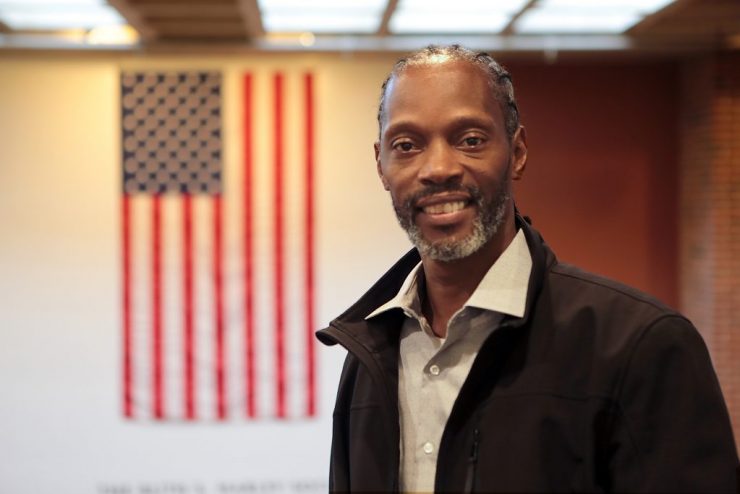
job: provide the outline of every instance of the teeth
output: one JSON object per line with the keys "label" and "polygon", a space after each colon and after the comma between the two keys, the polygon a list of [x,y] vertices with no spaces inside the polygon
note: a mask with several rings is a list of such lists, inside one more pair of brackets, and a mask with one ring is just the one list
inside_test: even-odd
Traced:
{"label": "teeth", "polygon": [[443,214],[452,213],[461,210],[465,207],[465,201],[456,201],[454,202],[449,202],[431,205],[423,208],[423,211],[428,214]]}

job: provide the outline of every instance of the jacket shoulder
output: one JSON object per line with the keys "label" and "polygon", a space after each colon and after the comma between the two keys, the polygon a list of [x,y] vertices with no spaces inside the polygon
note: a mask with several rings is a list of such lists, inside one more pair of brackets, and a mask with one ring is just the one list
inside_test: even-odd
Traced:
{"label": "jacket shoulder", "polygon": [[[576,346],[579,352],[593,352],[593,356],[614,366],[615,375],[619,374],[629,360],[630,356],[647,334],[651,339],[657,336],[662,342],[686,331],[699,333],[689,320],[677,311],[654,297],[639,290],[614,280],[588,272],[568,264],[556,263],[548,270],[538,306],[539,327],[549,327],[548,331],[564,344]],[[652,331],[657,327],[664,328],[664,331]]]}
{"label": "jacket shoulder", "polygon": [[554,293],[561,293],[569,298],[575,306],[587,306],[608,308],[607,313],[616,315],[623,311],[628,311],[632,316],[645,318],[645,322],[666,317],[675,317],[687,319],[676,310],[655,297],[635,288],[615,280],[586,271],[570,264],[557,262],[549,269],[549,280]]}

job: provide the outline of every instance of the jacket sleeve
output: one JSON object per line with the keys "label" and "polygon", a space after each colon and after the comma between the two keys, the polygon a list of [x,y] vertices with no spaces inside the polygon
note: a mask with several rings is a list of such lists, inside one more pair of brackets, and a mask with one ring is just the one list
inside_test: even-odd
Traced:
{"label": "jacket sleeve", "polygon": [[343,366],[333,416],[333,422],[329,480],[329,493],[345,493],[351,491],[349,469],[348,432],[349,426],[348,422],[349,408],[354,381],[354,377],[357,370],[357,361],[352,355],[348,353]]}
{"label": "jacket sleeve", "polygon": [[612,492],[736,492],[738,459],[728,412],[705,344],[695,328],[685,319],[676,315],[663,317],[646,329],[633,348],[618,393],[619,408],[614,428],[609,473]]}

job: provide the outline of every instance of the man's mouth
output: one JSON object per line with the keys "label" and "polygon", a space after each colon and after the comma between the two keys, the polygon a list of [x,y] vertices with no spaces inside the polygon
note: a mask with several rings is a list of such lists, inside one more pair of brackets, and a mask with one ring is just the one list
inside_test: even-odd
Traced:
{"label": "man's mouth", "polygon": [[429,205],[422,208],[422,210],[425,214],[432,215],[436,215],[453,213],[461,210],[466,207],[466,201],[452,201],[450,202],[445,202]]}

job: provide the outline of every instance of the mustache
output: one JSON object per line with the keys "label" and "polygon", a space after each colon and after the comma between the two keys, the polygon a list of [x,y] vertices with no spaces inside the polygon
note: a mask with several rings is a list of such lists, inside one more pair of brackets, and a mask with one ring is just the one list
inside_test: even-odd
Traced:
{"label": "mustache", "polygon": [[458,184],[433,184],[422,187],[423,188],[415,192],[404,201],[404,207],[408,209],[413,209],[420,200],[424,198],[442,193],[461,192],[468,194],[471,198],[473,202],[478,203],[482,200],[482,194],[478,188],[473,186]]}

